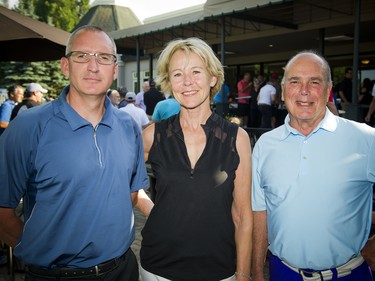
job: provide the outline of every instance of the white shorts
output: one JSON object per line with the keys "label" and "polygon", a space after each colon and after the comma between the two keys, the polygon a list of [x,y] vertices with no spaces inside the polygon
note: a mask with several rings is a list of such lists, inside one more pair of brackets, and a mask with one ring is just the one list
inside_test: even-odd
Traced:
{"label": "white shorts", "polygon": [[[164,278],[149,272],[142,268],[142,266],[140,266],[140,272],[141,280],[144,281],[172,281],[172,280]],[[225,279],[219,280],[222,281],[234,281],[236,280],[235,275],[234,275],[230,277]]]}

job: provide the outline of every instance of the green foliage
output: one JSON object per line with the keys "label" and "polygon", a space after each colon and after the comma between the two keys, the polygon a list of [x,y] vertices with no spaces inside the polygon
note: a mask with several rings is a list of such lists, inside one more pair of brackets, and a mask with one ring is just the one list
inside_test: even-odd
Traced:
{"label": "green foliage", "polygon": [[2,87],[7,87],[15,84],[19,84],[25,87],[31,82],[36,82],[40,84],[48,90],[48,96],[52,98],[58,97],[63,87],[67,85],[68,81],[62,74],[60,69],[60,65],[59,61],[49,61],[47,62],[14,62],[4,63],[0,65],[0,71],[2,79],[1,85],[5,85]]}
{"label": "green foliage", "polygon": [[62,0],[56,1],[45,0],[43,1],[39,0],[36,4],[36,13],[40,16],[40,20],[50,24],[67,31],[72,31],[79,21],[76,19],[80,19],[86,14],[90,7],[89,0]]}
{"label": "green foliage", "polygon": [[15,11],[22,14],[37,20],[39,19],[37,14],[35,12],[35,1],[37,0],[19,0],[18,5],[15,7]]}
{"label": "green foliage", "polygon": [[2,5],[7,8],[9,8],[9,0],[1,0],[0,3]]}
{"label": "green foliage", "polygon": [[[48,96],[55,99],[61,92],[64,86],[68,85],[68,80],[61,72],[59,59],[58,61],[32,62],[2,62],[0,65],[0,87],[5,88],[11,85],[18,84],[25,86],[31,82],[35,82],[40,84],[48,90]],[[18,4],[14,9],[20,13],[43,22],[69,32],[75,27],[90,7],[89,0],[56,0],[52,1],[48,0],[19,0]],[[8,6],[8,0],[1,0],[4,6]]]}

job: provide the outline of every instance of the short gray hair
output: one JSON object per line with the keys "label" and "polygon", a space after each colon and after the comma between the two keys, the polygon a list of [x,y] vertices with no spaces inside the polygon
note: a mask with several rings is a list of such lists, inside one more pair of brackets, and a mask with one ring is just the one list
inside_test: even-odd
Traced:
{"label": "short gray hair", "polygon": [[71,52],[71,48],[76,37],[82,32],[88,31],[93,32],[102,32],[106,34],[111,41],[112,42],[114,54],[117,54],[117,49],[116,44],[113,38],[105,31],[101,28],[97,26],[91,25],[85,25],[78,28],[72,32],[68,39],[66,47],[65,54],[66,55]]}
{"label": "short gray hair", "polygon": [[332,84],[330,67],[328,63],[324,57],[317,52],[313,50],[305,50],[298,53],[289,60],[285,67],[284,75],[282,79],[282,84],[283,82],[284,84],[286,75],[291,66],[298,58],[303,57],[310,57],[314,59],[318,62],[319,62],[322,68],[324,81],[328,85]]}

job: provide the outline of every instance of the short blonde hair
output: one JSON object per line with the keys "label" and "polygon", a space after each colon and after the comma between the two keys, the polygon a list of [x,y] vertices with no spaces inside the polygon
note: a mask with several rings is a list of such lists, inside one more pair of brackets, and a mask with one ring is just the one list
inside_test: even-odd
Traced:
{"label": "short blonde hair", "polygon": [[222,64],[216,56],[211,47],[207,43],[202,40],[198,38],[192,37],[193,38],[181,39],[177,39],[169,42],[160,55],[157,64],[157,75],[155,79],[155,83],[160,87],[161,91],[165,93],[169,93],[173,96],[171,89],[170,81],[169,76],[169,71],[170,61],[173,55],[178,51],[183,50],[187,56],[191,52],[193,52],[201,58],[205,65],[209,74],[218,79],[216,83],[212,88],[211,86],[210,95],[211,101],[220,89],[224,81],[224,72]]}

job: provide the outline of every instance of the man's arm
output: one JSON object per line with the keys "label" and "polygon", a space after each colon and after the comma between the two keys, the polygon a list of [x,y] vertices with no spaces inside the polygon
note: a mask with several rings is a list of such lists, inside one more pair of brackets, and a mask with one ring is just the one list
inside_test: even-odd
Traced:
{"label": "man's arm", "polygon": [[335,115],[339,116],[339,115],[336,105],[332,102],[328,101],[327,104],[328,109]]}
{"label": "man's arm", "polygon": [[263,273],[265,262],[268,245],[267,217],[267,211],[254,211],[254,222],[253,245],[252,260],[253,266],[252,271],[253,281],[264,281],[264,273]]}
{"label": "man's arm", "polygon": [[246,84],[242,83],[239,83],[238,86],[238,91],[243,93],[244,92],[245,92],[249,89],[252,84],[251,80],[250,82]]}
{"label": "man's arm", "polygon": [[367,242],[365,246],[362,250],[361,253],[364,258],[370,267],[372,271],[375,271],[375,236],[372,236]]}
{"label": "man's arm", "polygon": [[241,281],[249,281],[251,269],[251,256],[252,246],[251,242],[252,238],[252,222],[251,197],[251,152],[250,141],[247,133],[243,129],[239,128],[237,136],[237,141],[236,145],[238,153],[240,157],[240,163],[236,171],[236,176],[234,184],[232,211],[232,216],[235,228],[235,238],[237,259],[236,280]]}
{"label": "man's arm", "polygon": [[8,127],[9,123],[10,122],[1,122],[0,120],[0,128],[4,129]]}
{"label": "man's arm", "polygon": [[20,236],[23,228],[23,223],[21,219],[15,214],[15,209],[9,208],[4,208],[0,207],[0,240],[4,241],[8,246],[14,247],[19,239]]}
{"label": "man's arm", "polygon": [[[368,240],[365,246],[362,250],[361,253],[364,258],[370,267],[372,271],[375,271],[375,235]],[[372,224],[375,224],[375,212],[372,212]]]}

